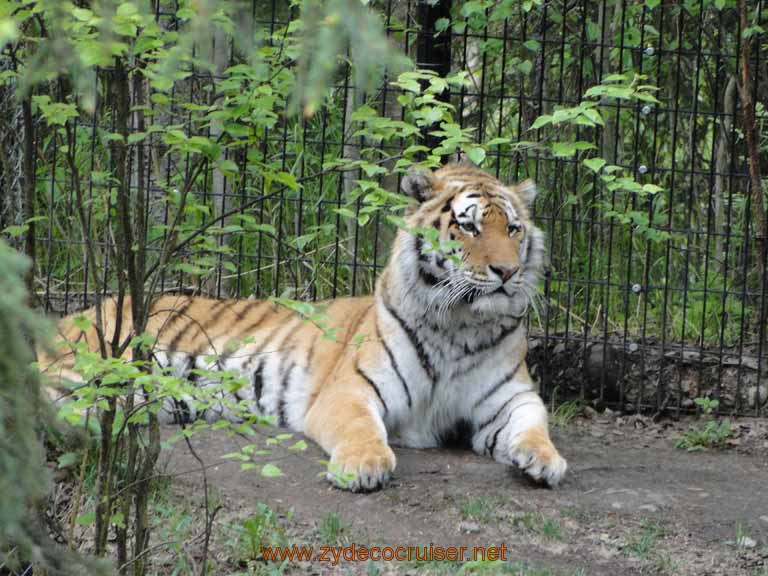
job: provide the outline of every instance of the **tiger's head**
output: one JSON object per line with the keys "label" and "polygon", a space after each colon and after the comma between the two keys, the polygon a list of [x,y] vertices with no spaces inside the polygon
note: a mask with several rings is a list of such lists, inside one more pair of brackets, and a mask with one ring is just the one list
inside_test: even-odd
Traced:
{"label": "tiger's head", "polygon": [[[530,179],[514,186],[507,186],[475,166],[462,163],[448,165],[436,171],[412,170],[402,179],[402,192],[418,200],[419,205],[406,219],[408,226],[416,229],[417,233],[402,232],[400,255],[409,247],[414,256],[410,265],[418,274],[418,281],[428,289],[430,303],[445,311],[463,306],[476,313],[500,313],[521,316],[526,313],[537,291],[536,286],[544,268],[545,252],[543,233],[531,222],[529,210],[536,196],[536,186]],[[418,228],[438,230],[430,236],[439,238],[439,249],[434,250],[434,243],[425,239],[424,232],[418,233]]]}

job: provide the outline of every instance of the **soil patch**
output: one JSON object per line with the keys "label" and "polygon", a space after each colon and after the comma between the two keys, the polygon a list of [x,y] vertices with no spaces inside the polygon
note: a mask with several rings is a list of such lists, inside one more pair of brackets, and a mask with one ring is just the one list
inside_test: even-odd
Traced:
{"label": "soil patch", "polygon": [[[264,502],[276,513],[274,528],[287,543],[385,546],[506,546],[507,557],[518,564],[506,568],[515,574],[659,574],[751,576],[768,574],[768,424],[763,420],[735,420],[735,433],[727,449],[691,453],[674,447],[675,440],[692,421],[656,423],[646,417],[588,412],[554,431],[555,441],[570,465],[565,483],[553,491],[529,483],[520,473],[466,451],[396,449],[398,464],[395,479],[384,491],[368,494],[351,494],[330,487],[322,478],[324,454],[311,443],[305,452],[285,454],[272,461],[286,474],[279,478],[264,478],[255,471],[240,472],[240,462],[220,458],[247,443],[246,439],[208,430],[193,437],[194,448],[208,466],[207,474],[219,512],[215,521],[213,554],[218,574],[265,569],[263,560],[253,560],[243,548],[241,525],[250,518],[265,518],[257,503]],[[202,474],[192,471],[200,466],[182,441],[168,451],[165,471],[173,475],[170,501],[189,509],[193,518],[202,518]],[[334,568],[328,563],[293,561],[284,566],[286,573],[417,574],[459,572],[460,565],[446,563],[348,562]],[[194,558],[200,547],[191,546],[183,552]]]}

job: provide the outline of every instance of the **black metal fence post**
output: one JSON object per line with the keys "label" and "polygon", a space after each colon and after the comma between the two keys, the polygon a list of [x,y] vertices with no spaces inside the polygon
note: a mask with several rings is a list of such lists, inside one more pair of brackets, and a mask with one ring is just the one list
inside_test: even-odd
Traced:
{"label": "black metal fence post", "polygon": [[[450,27],[439,32],[438,21],[443,20],[450,22],[452,0],[419,0],[417,14],[419,29],[417,35],[416,64],[419,69],[434,71],[441,77],[447,76],[451,70],[451,43],[452,35]],[[433,149],[437,144],[436,138],[428,133],[429,129],[424,129],[423,138],[425,145]],[[446,102],[450,101],[450,92],[447,90],[438,96],[439,99]]]}

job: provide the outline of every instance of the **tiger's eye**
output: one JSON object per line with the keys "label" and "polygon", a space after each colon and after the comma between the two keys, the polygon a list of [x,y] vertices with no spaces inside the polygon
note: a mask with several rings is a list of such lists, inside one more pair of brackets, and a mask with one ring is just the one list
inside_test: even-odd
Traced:
{"label": "tiger's eye", "polygon": [[460,228],[464,231],[473,235],[478,233],[478,230],[474,223],[470,222],[460,223]]}
{"label": "tiger's eye", "polygon": [[521,227],[519,224],[512,223],[514,224],[508,224],[508,231],[510,235],[513,235],[520,231]]}

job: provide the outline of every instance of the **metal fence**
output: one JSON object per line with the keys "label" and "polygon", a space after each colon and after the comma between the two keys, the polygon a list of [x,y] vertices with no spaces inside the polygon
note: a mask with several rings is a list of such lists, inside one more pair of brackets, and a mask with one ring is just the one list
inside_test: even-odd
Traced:
{"label": "metal fence", "polygon": [[[421,68],[468,72],[470,84],[447,95],[462,126],[472,128],[479,144],[501,137],[519,141],[546,141],[548,132],[530,129],[537,116],[583,101],[585,91],[615,74],[636,73],[658,88],[658,104],[602,100],[605,127],[580,127],[568,137],[594,145],[596,154],[642,183],[657,183],[663,190],[656,194],[634,194],[613,190],[575,155],[559,157],[539,148],[490,146],[483,167],[507,182],[533,177],[541,189],[534,218],[547,233],[551,269],[542,287],[547,306],[540,317],[531,317],[531,366],[546,396],[556,401],[578,397],[625,409],[657,412],[695,409],[693,398],[707,395],[720,398],[723,411],[759,415],[766,398],[766,329],[768,276],[764,272],[765,206],[756,206],[749,176],[739,89],[743,41],[737,12],[702,0],[683,3],[567,0],[550,2],[389,2],[372,5],[382,15],[393,44],[411,56]],[[346,65],[337,79],[328,103],[311,118],[284,117],[261,136],[258,145],[230,156],[244,176],[235,184],[206,163],[193,193],[211,208],[201,221],[246,209],[271,230],[229,240],[232,253],[212,255],[213,274],[204,278],[180,268],[165,276],[158,289],[240,297],[288,294],[296,298],[317,299],[368,293],[385,262],[394,231],[379,214],[362,226],[338,214],[357,175],[323,168],[333,158],[354,158],[363,147],[379,146],[391,152],[398,144],[380,145],[356,136],[350,114],[363,102],[376,108],[381,116],[399,118],[404,114],[388,78],[373,94],[355,87],[353,71]],[[37,212],[49,218],[37,226],[36,288],[45,309],[65,313],[88,305],[95,291],[110,289],[89,283],[82,242],[65,220],[74,213],[74,186],[83,184],[90,193],[111,185],[100,179],[106,169],[96,134],[111,130],[107,104],[97,101],[95,115],[70,120],[83,148],[79,176],[74,175],[61,142],[40,128],[35,144],[38,151]],[[189,157],[166,155],[163,143],[151,135],[130,148],[131,185],[147,198],[147,217],[160,222],[169,215],[162,198],[176,175],[192,169]],[[765,123],[766,61],[760,51],[765,36],[755,36],[750,54],[753,99],[758,102],[758,130]],[[253,0],[253,21],[275,32],[297,15],[285,2]],[[271,185],[247,167],[254,162],[278,164],[302,184],[298,189]],[[205,102],[216,74],[195,70],[175,91],[185,90],[188,101]],[[198,128],[186,122],[183,109],[156,115],[154,122],[181,124],[191,135]],[[166,27],[176,26],[174,11],[158,1],[157,19]],[[214,48],[221,68],[233,60],[232,52]],[[93,237],[105,245],[111,242],[95,219]],[[499,4],[515,5],[505,18],[492,17]],[[396,176],[379,177],[390,190],[397,187]],[[13,222],[11,202],[7,203],[5,225]],[[62,97],[59,84],[48,93],[54,99]],[[11,134],[3,145],[14,155]],[[10,173],[2,181],[11,189]]]}

